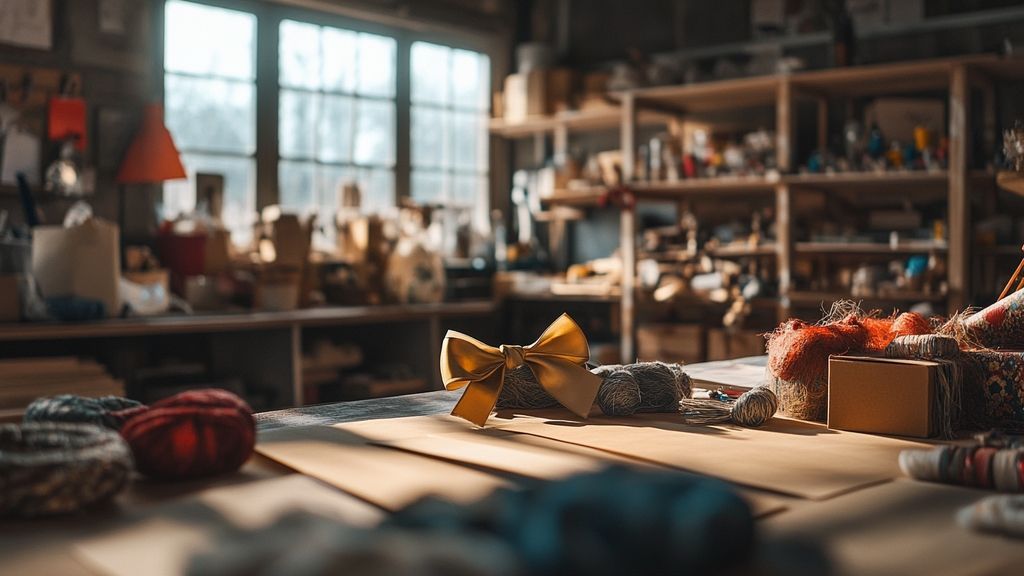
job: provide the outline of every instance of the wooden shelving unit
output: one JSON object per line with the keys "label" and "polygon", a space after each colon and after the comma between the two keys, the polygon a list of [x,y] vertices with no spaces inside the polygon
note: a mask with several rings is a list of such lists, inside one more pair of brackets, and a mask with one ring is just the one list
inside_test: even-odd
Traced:
{"label": "wooden shelving unit", "polygon": [[[910,293],[862,299],[869,303],[905,303],[919,301],[943,304],[947,310],[962,309],[970,300],[971,289],[968,261],[970,246],[970,190],[994,184],[994,175],[969,169],[970,100],[972,92],[985,98],[985,141],[995,141],[993,84],[998,79],[1024,79],[1024,59],[981,55],[802,72],[677,86],[646,88],[610,95],[619,105],[617,121],[610,115],[599,122],[581,122],[577,126],[601,126],[607,130],[619,126],[624,181],[638,200],[673,201],[692,198],[763,196],[775,199],[777,242],[769,247],[759,247],[759,256],[775,256],[779,279],[778,315],[788,317],[794,304],[804,306],[851,296],[843,293],[794,291],[792,284],[793,259],[805,256],[943,254],[947,261],[947,294]],[[824,126],[829,100],[921,92],[947,94],[948,102],[949,168],[937,171],[892,171],[873,173],[795,174],[793,168],[795,104],[798,100],[818,102],[818,144],[825,145],[828,134]],[[778,178],[741,177],[673,182],[643,182],[633,180],[638,127],[656,114],[675,122],[755,108],[772,109],[775,125]],[[828,194],[927,194],[945,201],[948,232],[946,243],[906,243],[897,244],[795,242],[793,195],[807,190]],[[623,286],[636,286],[636,211],[620,208],[620,250],[623,260]],[[624,363],[635,359],[635,290],[623,290],[620,305],[622,339],[620,347]],[[605,189],[597,186],[586,190],[561,191],[545,202],[582,207],[596,206]],[[559,140],[564,145],[569,125],[563,121],[555,133],[557,151]]]}

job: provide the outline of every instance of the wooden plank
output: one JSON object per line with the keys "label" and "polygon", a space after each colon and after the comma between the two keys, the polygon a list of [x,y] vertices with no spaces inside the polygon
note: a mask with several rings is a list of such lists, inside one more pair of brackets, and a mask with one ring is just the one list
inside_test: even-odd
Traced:
{"label": "wooden plank", "polygon": [[970,109],[970,96],[968,68],[964,65],[958,65],[953,69],[949,79],[949,99],[949,163],[948,210],[947,214],[949,247],[948,262],[949,306],[952,311],[962,309],[969,303],[970,285],[969,277],[970,207],[968,196],[968,173],[970,129],[968,113]]}
{"label": "wooden plank", "polygon": [[[620,222],[620,251],[623,267],[620,312],[620,330],[621,334],[620,357],[623,364],[634,362],[636,358],[636,328],[635,297],[636,275],[636,215],[630,201],[621,209]],[[630,184],[634,179],[636,143],[636,102],[632,94],[626,94],[622,101],[622,118],[620,142],[621,150],[623,183]]]}

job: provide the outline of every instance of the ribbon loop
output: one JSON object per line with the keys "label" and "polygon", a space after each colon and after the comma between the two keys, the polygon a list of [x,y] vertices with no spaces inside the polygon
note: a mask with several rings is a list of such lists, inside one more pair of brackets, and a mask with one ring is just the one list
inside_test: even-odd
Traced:
{"label": "ribbon loop", "polygon": [[567,314],[563,314],[546,329],[538,340],[529,346],[505,345],[495,348],[459,332],[449,331],[442,345],[440,364],[441,374],[445,387],[450,391],[467,385],[466,391],[451,413],[483,427],[496,403],[504,382],[505,371],[526,365],[531,369],[542,387],[564,406],[579,416],[586,418],[593,404],[602,379],[584,368],[589,356],[589,347],[585,336],[577,324]]}

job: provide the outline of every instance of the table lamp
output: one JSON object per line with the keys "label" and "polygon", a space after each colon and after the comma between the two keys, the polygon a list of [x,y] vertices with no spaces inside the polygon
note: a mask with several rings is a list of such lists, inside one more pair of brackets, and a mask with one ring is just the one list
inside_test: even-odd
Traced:
{"label": "table lamp", "polygon": [[181,162],[179,153],[172,136],[163,121],[163,105],[154,103],[146,106],[140,127],[127,150],[120,166],[116,181],[119,185],[119,225],[123,235],[125,223],[125,189],[127,185],[160,183],[168,180],[185,179],[187,175]]}

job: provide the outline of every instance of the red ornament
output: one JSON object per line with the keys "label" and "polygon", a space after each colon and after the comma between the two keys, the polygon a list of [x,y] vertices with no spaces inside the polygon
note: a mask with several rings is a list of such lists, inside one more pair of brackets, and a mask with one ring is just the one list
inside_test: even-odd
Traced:
{"label": "red ornament", "polygon": [[186,479],[212,476],[237,470],[252,454],[255,441],[255,424],[251,408],[241,398],[225,390],[208,389],[184,392],[153,404],[150,409],[130,418],[120,432],[131,448],[138,471],[148,476],[164,479]]}

